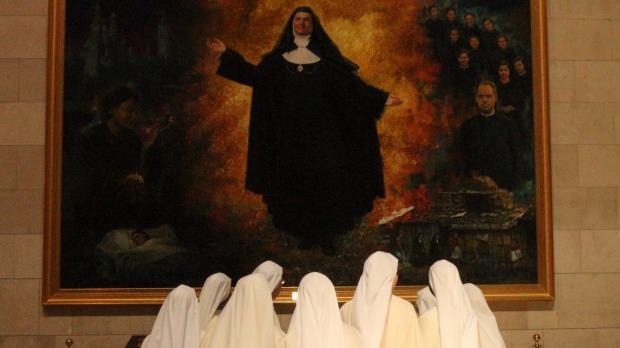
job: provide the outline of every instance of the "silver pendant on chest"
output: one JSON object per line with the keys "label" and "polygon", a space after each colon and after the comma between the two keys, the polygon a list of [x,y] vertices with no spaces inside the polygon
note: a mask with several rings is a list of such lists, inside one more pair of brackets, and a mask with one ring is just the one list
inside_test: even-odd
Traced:
{"label": "silver pendant on chest", "polygon": [[302,65],[300,65],[302,64],[298,65],[297,70],[298,72],[302,72],[304,69]]}

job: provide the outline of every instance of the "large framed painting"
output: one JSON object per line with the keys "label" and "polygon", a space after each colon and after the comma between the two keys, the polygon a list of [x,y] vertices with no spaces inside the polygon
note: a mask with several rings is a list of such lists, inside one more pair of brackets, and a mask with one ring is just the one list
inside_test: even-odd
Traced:
{"label": "large framed painting", "polygon": [[400,260],[397,294],[411,301],[428,280],[428,267],[443,258],[456,264],[464,281],[480,285],[490,301],[551,300],[554,296],[551,216],[545,0],[513,0],[313,1],[303,24],[291,3],[279,0],[50,0],[43,304],[52,305],[160,304],[170,289],[182,283],[200,289],[208,275],[221,271],[236,281],[267,259],[283,265],[285,287],[276,303],[288,303],[302,276],[314,270],[330,277],[342,302],[352,297],[366,258],[377,249],[391,253]]}

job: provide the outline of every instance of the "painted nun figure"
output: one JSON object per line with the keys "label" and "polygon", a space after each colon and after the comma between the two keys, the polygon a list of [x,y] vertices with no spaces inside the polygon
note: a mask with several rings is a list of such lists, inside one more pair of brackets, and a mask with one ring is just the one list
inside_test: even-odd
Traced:
{"label": "painted nun figure", "polygon": [[372,209],[374,198],[385,196],[382,162],[376,125],[386,106],[402,104],[400,99],[362,81],[356,73],[359,67],[341,54],[338,48],[325,31],[313,10],[308,7],[299,7],[293,11],[273,49],[263,57],[258,66],[248,62],[240,54],[217,39],[208,40],[208,49],[220,57],[218,75],[253,88],[250,116],[248,155],[245,184],[247,190],[262,195],[276,227],[299,238],[301,248],[321,247],[326,255],[336,254],[334,237],[355,228],[355,219],[363,216]]}

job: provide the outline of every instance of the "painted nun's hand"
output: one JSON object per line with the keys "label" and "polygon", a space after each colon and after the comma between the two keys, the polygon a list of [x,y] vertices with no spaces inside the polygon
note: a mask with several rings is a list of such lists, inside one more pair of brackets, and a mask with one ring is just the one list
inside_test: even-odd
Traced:
{"label": "painted nun's hand", "polygon": [[403,102],[400,98],[392,94],[390,94],[385,104],[387,106],[396,106],[402,104]]}
{"label": "painted nun's hand", "polygon": [[219,57],[221,54],[225,52],[226,48],[225,44],[220,40],[216,38],[212,38],[207,40],[207,47],[209,51]]}

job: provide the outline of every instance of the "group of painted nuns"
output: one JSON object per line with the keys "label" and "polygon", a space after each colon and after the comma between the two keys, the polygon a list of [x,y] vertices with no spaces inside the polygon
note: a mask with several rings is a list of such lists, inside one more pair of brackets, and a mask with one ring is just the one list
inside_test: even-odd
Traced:
{"label": "group of painted nuns", "polygon": [[[480,289],[472,284],[462,284],[457,268],[448,261],[440,260],[430,267],[429,286],[418,292],[419,316],[412,304],[392,294],[397,281],[398,259],[388,253],[377,251],[367,259],[353,299],[339,308],[335,289],[331,281],[321,273],[313,272],[304,276],[299,285],[296,305],[286,334],[281,328],[274,310],[273,301],[279,294],[282,283],[282,267],[271,261],[267,261],[257,267],[252,273],[240,279],[231,295],[231,279],[219,272],[207,278],[198,299],[194,290],[184,285],[175,288],[164,301],[151,332],[143,341],[142,348],[164,347],[171,348],[354,348],[504,348],[505,344],[501,336],[495,319]],[[218,316],[215,309],[228,299]]]}

